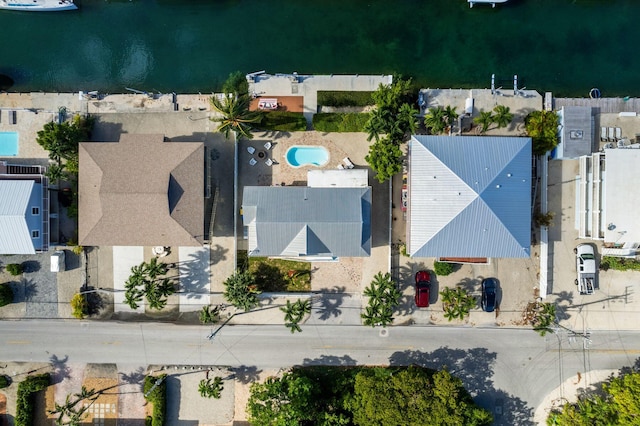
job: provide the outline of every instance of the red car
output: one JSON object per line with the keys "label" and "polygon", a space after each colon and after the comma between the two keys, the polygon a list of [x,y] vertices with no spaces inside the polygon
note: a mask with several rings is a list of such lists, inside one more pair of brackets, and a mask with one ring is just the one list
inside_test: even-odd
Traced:
{"label": "red car", "polygon": [[430,291],[430,275],[428,271],[418,271],[415,276],[415,302],[417,307],[429,307]]}

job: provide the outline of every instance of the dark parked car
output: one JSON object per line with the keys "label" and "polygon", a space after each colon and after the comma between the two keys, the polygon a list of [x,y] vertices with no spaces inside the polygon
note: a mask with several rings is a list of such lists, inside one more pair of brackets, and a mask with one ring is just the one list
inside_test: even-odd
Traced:
{"label": "dark parked car", "polygon": [[430,291],[430,275],[428,271],[418,271],[415,276],[415,302],[417,307],[429,307]]}
{"label": "dark parked car", "polygon": [[496,294],[497,284],[495,278],[488,278],[482,281],[482,289],[481,306],[484,311],[489,312],[494,312],[496,305]]}

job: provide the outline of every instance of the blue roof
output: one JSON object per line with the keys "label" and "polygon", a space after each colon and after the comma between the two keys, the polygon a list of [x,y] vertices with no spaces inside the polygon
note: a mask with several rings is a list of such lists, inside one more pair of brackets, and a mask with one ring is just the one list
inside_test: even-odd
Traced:
{"label": "blue roof", "polygon": [[530,257],[531,220],[531,139],[516,137],[479,137],[413,136],[409,144],[409,219],[407,232],[409,254],[414,257]]}

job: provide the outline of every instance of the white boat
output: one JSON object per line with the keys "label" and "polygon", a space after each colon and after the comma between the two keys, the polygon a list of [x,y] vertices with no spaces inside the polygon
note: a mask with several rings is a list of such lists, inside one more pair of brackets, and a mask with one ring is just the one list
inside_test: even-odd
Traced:
{"label": "white boat", "polygon": [[470,5],[470,7],[473,7],[475,3],[476,4],[491,4],[494,8],[496,4],[505,3],[509,0],[467,0]]}
{"label": "white boat", "polygon": [[0,0],[0,9],[23,11],[39,11],[43,12],[52,11],[76,10],[77,8],[73,0]]}

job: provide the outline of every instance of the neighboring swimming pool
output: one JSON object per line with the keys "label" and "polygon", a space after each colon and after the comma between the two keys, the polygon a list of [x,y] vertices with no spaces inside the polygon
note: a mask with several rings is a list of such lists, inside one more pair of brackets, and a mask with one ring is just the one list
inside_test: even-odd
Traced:
{"label": "neighboring swimming pool", "polygon": [[0,157],[18,156],[18,132],[0,132]]}
{"label": "neighboring swimming pool", "polygon": [[296,168],[308,165],[319,166],[325,165],[329,159],[329,153],[323,146],[291,146],[286,153],[286,160],[289,165]]}

